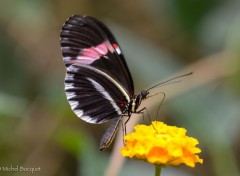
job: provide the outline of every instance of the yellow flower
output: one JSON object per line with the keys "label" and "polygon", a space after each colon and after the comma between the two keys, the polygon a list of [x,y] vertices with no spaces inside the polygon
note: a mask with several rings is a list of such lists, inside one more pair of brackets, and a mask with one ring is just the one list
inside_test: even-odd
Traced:
{"label": "yellow flower", "polygon": [[191,167],[195,167],[195,163],[199,162],[199,163],[203,164],[203,159],[200,159],[197,154],[201,152],[201,150],[195,146],[198,144],[198,140],[194,138],[190,137],[186,135],[186,129],[173,126],[169,126],[161,122],[153,121],[151,126],[142,125],[138,125],[134,127],[135,131],[129,134],[124,137],[125,141],[125,146],[121,150],[121,154],[126,157],[143,160],[156,165],[170,165],[177,166],[175,165],[185,164]]}

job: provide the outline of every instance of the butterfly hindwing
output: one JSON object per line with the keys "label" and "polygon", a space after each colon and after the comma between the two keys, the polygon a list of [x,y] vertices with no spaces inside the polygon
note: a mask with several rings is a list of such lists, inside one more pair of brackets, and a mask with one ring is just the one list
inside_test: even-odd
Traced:
{"label": "butterfly hindwing", "polygon": [[[109,79],[105,73],[91,66],[86,65],[82,64],[75,64],[67,68],[67,72],[65,80],[65,90],[67,97],[72,109],[78,117],[88,122],[93,123],[101,123],[109,120],[113,118],[119,118],[121,115],[124,107],[127,102],[128,96],[124,89],[119,88],[120,84],[110,78]],[[127,96],[127,100],[120,100],[119,97],[124,97],[122,96]]]}

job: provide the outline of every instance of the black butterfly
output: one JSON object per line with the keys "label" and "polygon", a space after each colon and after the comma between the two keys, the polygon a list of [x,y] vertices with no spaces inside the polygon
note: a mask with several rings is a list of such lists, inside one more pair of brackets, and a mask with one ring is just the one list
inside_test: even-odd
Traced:
{"label": "black butterfly", "polygon": [[[61,45],[63,58],[67,71],[65,79],[65,90],[67,98],[72,109],[78,117],[87,122],[99,124],[112,119],[113,121],[102,137],[100,144],[100,150],[106,149],[111,143],[114,137],[120,122],[123,116],[128,116],[128,120],[132,113],[138,113],[142,112],[144,108],[139,110],[138,109],[142,101],[148,97],[149,91],[150,89],[142,91],[138,94],[134,94],[134,84],[129,70],[121,50],[116,40],[108,28],[103,23],[92,17],[86,16],[72,16],[67,20],[62,29],[61,34]],[[163,83],[161,83],[154,86],[155,87]]]}

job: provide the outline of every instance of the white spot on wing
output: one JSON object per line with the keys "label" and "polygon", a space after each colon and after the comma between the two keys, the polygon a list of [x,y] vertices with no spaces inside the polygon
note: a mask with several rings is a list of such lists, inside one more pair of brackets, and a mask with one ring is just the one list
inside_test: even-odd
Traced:
{"label": "white spot on wing", "polygon": [[[76,107],[80,106],[79,105],[79,102],[76,100],[70,100],[70,99],[75,97],[76,96],[77,96],[75,92],[73,91],[69,91],[71,92],[66,91],[66,95],[69,103],[71,107],[71,108],[76,115],[83,120],[89,123],[97,123],[97,119],[94,118],[89,116],[84,115],[84,114],[83,110],[82,110]],[[72,83],[66,83],[65,86],[65,90],[68,90],[75,87],[73,85]]]}
{"label": "white spot on wing", "polygon": [[71,106],[73,111],[74,109],[75,111],[75,108],[80,104],[76,101],[71,101],[70,99],[69,103]]}
{"label": "white spot on wing", "polygon": [[79,117],[82,117],[83,115],[83,111],[81,110],[74,110],[75,114]]}
{"label": "white spot on wing", "polygon": [[78,101],[69,101],[69,103],[71,107],[71,108],[76,115],[83,120],[89,123],[97,123],[97,119],[94,118],[89,116],[84,115],[84,114],[83,110],[79,109],[75,109],[77,108],[79,104]]}
{"label": "white spot on wing", "polygon": [[116,52],[119,54],[121,54],[121,51],[119,47],[117,49],[116,47]]}
{"label": "white spot on wing", "polygon": [[89,116],[83,115],[84,114],[82,110],[78,109],[77,110],[73,110],[78,117],[85,121],[89,123],[96,123],[97,121],[97,119],[95,119]]}
{"label": "white spot on wing", "polygon": [[65,90],[73,89],[75,87],[69,84],[65,84]]}
{"label": "white spot on wing", "polygon": [[67,99],[70,99],[76,96],[75,92],[68,92],[67,95]]}
{"label": "white spot on wing", "polygon": [[97,123],[97,119],[95,118],[93,118],[89,116],[81,116],[81,119],[89,123]]}

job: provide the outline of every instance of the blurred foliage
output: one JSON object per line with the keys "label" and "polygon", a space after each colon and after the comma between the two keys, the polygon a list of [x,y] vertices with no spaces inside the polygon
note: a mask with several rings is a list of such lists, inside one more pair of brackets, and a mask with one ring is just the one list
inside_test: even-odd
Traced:
{"label": "blurred foliage", "polygon": [[199,28],[201,21],[207,14],[210,10],[213,10],[218,1],[216,0],[203,1],[199,0],[181,0],[183,1],[174,0],[172,4],[172,5],[174,9],[176,19],[178,19],[181,21],[178,23],[182,24],[182,26],[188,34],[192,35],[196,35],[199,29]]}
{"label": "blurred foliage", "polygon": [[[211,0],[207,1],[195,0],[150,0],[130,1],[125,0],[119,1],[102,0],[98,1],[90,0],[54,0],[50,1],[42,0],[17,0],[1,0],[0,5],[0,155],[0,167],[12,166],[41,167],[41,172],[36,172],[32,175],[55,176],[85,175],[89,176],[102,175],[105,171],[111,150],[102,152],[98,151],[98,144],[106,125],[94,125],[85,123],[76,117],[70,109],[65,96],[63,83],[65,72],[60,49],[59,38],[61,28],[66,19],[73,14],[90,15],[104,21],[111,29],[120,43],[134,79],[136,90],[139,91],[156,83],[192,64],[197,63],[214,54],[223,53],[227,58],[220,69],[231,73],[207,84],[196,87],[165,102],[161,112],[164,119],[173,124],[186,127],[189,134],[199,139],[204,161],[204,165],[199,165],[194,169],[185,168],[164,170],[163,175],[206,175],[219,176],[228,175],[235,176],[240,175],[240,144],[239,135],[240,113],[239,109],[240,105],[240,78],[240,24],[239,17],[240,3],[236,0]],[[153,175],[153,168],[142,162],[127,162],[121,171],[121,175]],[[22,175],[22,172],[4,172],[0,171],[0,175]],[[201,81],[197,72],[192,77],[196,82]],[[206,70],[206,80],[212,70]],[[178,84],[168,85],[178,89]]]}

